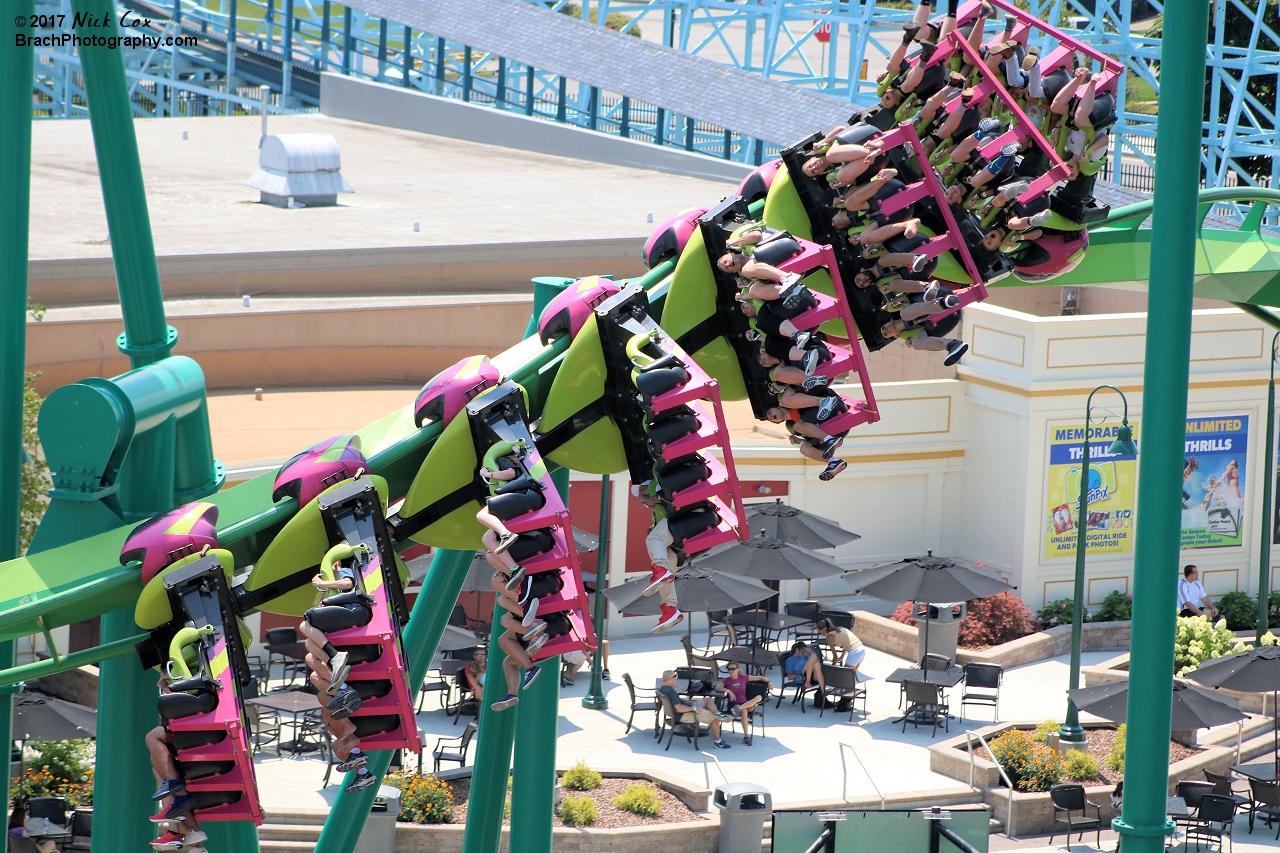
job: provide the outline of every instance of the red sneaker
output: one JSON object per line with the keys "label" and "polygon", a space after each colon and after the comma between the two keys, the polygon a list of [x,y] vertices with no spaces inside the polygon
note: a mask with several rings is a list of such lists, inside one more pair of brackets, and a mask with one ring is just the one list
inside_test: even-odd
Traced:
{"label": "red sneaker", "polygon": [[664,585],[674,582],[675,576],[668,570],[662,566],[654,564],[651,569],[651,577],[650,582],[643,592],[644,597],[654,594]]}
{"label": "red sneaker", "polygon": [[659,622],[652,630],[652,634],[661,634],[683,621],[685,615],[675,607],[663,604],[661,606],[661,617]]}

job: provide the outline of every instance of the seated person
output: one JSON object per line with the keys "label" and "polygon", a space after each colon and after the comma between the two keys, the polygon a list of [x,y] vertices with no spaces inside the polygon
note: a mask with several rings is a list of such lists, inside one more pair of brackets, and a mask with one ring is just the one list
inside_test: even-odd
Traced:
{"label": "seated person", "polygon": [[651,510],[652,523],[647,532],[645,542],[651,565],[650,581],[643,595],[661,594],[659,621],[650,632],[660,634],[680,623],[685,617],[678,604],[678,597],[675,591],[675,571],[679,564],[680,557],[675,548],[675,537],[670,528],[670,517],[674,510],[673,505],[664,499],[656,476],[641,484],[632,486],[632,494],[647,508]]}
{"label": "seated person", "polygon": [[[978,147],[994,140],[1004,131],[1001,122],[994,118],[980,118],[970,134],[959,139],[955,144],[938,150],[932,161],[941,171],[942,182],[951,184],[950,176],[958,173],[964,164],[969,162],[973,153]],[[958,110],[956,115],[963,115],[965,111]]]}
{"label": "seated person", "polygon": [[[807,391],[830,384],[830,378],[826,376],[805,374],[803,366],[795,366],[789,361],[785,363],[763,349],[758,349],[757,354],[757,363],[768,370],[768,377],[771,383],[777,383],[796,386]],[[805,351],[806,355],[814,351]]]}
{"label": "seated person", "polygon": [[860,288],[868,288],[874,286],[881,286],[899,277],[889,275],[890,269],[905,269],[913,273],[919,273],[927,267],[931,259],[928,255],[890,252],[879,256],[871,266],[858,271],[854,277],[854,284]]}
{"label": "seated person", "polygon": [[924,351],[945,351],[947,355],[942,363],[947,366],[954,365],[968,351],[968,344],[961,340],[948,338],[944,335],[959,325],[960,311],[944,318],[936,323],[926,318],[922,320],[906,321],[896,318],[884,324],[881,329],[881,335],[886,338],[903,340],[913,349]]}
{"label": "seated person", "polygon": [[479,474],[488,484],[490,495],[475,518],[487,528],[481,539],[484,546],[501,561],[511,576],[512,588],[523,579],[524,569],[516,564],[505,552],[516,540],[516,534],[507,529],[504,522],[541,508],[545,503],[540,482],[527,474],[522,461],[527,450],[522,439],[515,442],[504,441],[495,443],[485,454]]}
{"label": "seated person", "polygon": [[319,573],[313,577],[312,584],[318,590],[332,594],[321,600],[320,606],[307,610],[299,629],[307,648],[306,662],[311,670],[310,681],[320,693],[326,707],[341,720],[360,707],[361,701],[356,692],[343,684],[350,670],[349,652],[338,650],[328,642],[327,633],[368,624],[372,616],[373,600],[359,588],[360,561],[349,567],[342,564],[361,554],[367,560],[368,548],[363,545],[352,546],[344,542],[330,548],[321,561]]}
{"label": "seated person", "polygon": [[795,299],[789,308],[783,300],[770,301],[749,298],[740,294],[736,297],[740,302],[739,310],[747,319],[751,329],[762,335],[788,339],[798,347],[804,348],[812,337],[811,330],[798,328],[792,320],[812,309],[817,304],[810,293],[801,294],[808,297]]}
{"label": "seated person", "polygon": [[836,625],[829,619],[822,619],[816,626],[817,633],[824,638],[825,644],[832,649],[833,656],[832,663],[836,665],[848,666],[856,671],[865,658],[865,648],[859,639],[850,629]]}
{"label": "seated person", "polygon": [[[584,668],[590,661],[591,657],[587,652],[580,650],[572,650],[561,655],[563,668],[561,682],[561,687],[569,687],[573,686],[578,672]],[[609,680],[608,660],[609,654],[609,641],[606,639],[601,642],[599,653],[603,654],[601,675],[603,680]]]}
{"label": "seated person", "polygon": [[[792,443],[797,445],[802,456],[817,462],[826,463],[826,468],[819,475],[820,481],[830,481],[847,467],[847,463],[833,455],[840,446],[847,431],[831,434],[823,426],[824,422],[848,410],[842,398],[827,388],[813,390],[824,392],[825,396],[819,397],[786,388],[778,395],[781,405],[769,408],[765,413],[766,419],[772,423],[783,424],[791,435]],[[789,406],[794,403],[805,403],[805,406]]]}
{"label": "seated person", "polygon": [[465,690],[478,700],[482,698],[487,666],[487,655],[484,649],[476,649],[472,660],[462,669],[460,682],[464,685]]}
{"label": "seated person", "polygon": [[721,684],[729,696],[729,713],[740,718],[744,734],[743,745],[752,745],[749,723],[751,711],[763,701],[763,696],[747,697],[747,682],[765,682],[771,690],[773,684],[764,676],[743,674],[739,663],[731,662],[727,664],[727,677],[722,680]]}
{"label": "seated person", "polygon": [[[196,846],[207,840],[207,836],[200,828],[194,814],[197,799],[187,792],[184,780],[176,767],[172,733],[161,724],[150,730],[144,738],[158,788],[151,798],[159,803],[160,810],[151,820],[165,828],[165,833],[150,844],[157,850],[174,850]],[[169,665],[156,684],[162,693],[170,692],[170,683],[191,678],[191,667],[199,667],[199,646],[202,641],[213,634],[212,626],[201,630],[188,626],[180,630],[171,643]]]}
{"label": "seated person", "polygon": [[[504,614],[500,622],[508,629],[499,639],[499,646],[508,655],[503,662],[503,671],[507,689],[507,694],[492,704],[491,709],[497,712],[505,711],[519,702],[518,692],[528,688],[542,671],[530,658],[534,654],[550,639],[572,632],[572,624],[564,612],[545,615],[544,626],[533,640],[529,639],[532,630],[524,633],[524,643],[520,637],[521,627],[510,614]],[[520,674],[521,668],[525,671],[522,679]]]}
{"label": "seated person", "polygon": [[540,573],[532,576],[526,575],[515,591],[508,587],[511,578],[500,561],[491,554],[486,554],[486,558],[495,569],[490,581],[491,587],[497,595],[496,603],[520,620],[522,627],[528,630],[534,629],[538,622],[537,616],[540,598],[546,595],[555,593],[563,588],[563,582],[558,571]]}
{"label": "seated person", "polygon": [[874,198],[888,197],[907,186],[901,181],[897,180],[897,170],[893,168],[882,168],[867,182],[854,186],[845,193],[836,197],[832,202],[833,207],[850,212],[869,210],[869,202]]}
{"label": "seated person", "polygon": [[851,185],[882,156],[882,142],[875,136],[866,139],[868,127],[857,125],[851,128],[839,126],[813,146],[814,155],[803,164],[802,170],[805,175],[816,178],[831,170],[836,171],[835,183],[844,186]]}
{"label": "seated person", "polygon": [[[667,670],[663,672],[661,685],[656,691],[667,698],[677,716],[676,722],[691,724],[704,724],[709,726],[713,739],[713,747],[721,749],[729,749],[729,745],[723,742],[721,735],[721,720],[732,718],[729,714],[717,712],[711,697],[702,697],[686,699],[676,691],[677,673],[673,670]],[[696,701],[697,705],[690,704]]]}
{"label": "seated person", "polygon": [[882,308],[889,313],[896,313],[901,320],[908,322],[916,321],[958,306],[960,301],[949,289],[936,282],[932,282],[923,292],[895,294]]}
{"label": "seated person", "polygon": [[782,666],[786,683],[798,685],[804,690],[808,690],[814,684],[818,685],[820,691],[825,691],[825,684],[822,673],[822,669],[820,656],[803,641],[798,641],[792,647],[791,654],[782,660]]}

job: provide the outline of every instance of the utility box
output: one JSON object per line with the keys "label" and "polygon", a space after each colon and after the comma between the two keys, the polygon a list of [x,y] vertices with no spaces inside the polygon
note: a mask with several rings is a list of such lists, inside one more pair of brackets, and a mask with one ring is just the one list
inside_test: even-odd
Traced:
{"label": "utility box", "polygon": [[401,790],[390,785],[381,785],[363,830],[354,848],[352,853],[394,853],[396,846],[396,823],[401,807]]}
{"label": "utility box", "polygon": [[937,654],[950,658],[954,662],[957,654],[959,625],[967,615],[967,601],[948,603],[932,603],[918,602],[914,604],[913,616],[917,622],[918,633],[917,648],[917,663],[923,660],[926,653]]}
{"label": "utility box", "polygon": [[761,786],[750,783],[728,783],[715,788],[713,795],[713,802],[720,815],[719,842],[719,853],[758,853],[762,847],[765,822],[772,817],[772,795]]}
{"label": "utility box", "polygon": [[304,134],[268,135],[261,146],[258,169],[246,183],[260,190],[260,202],[283,208],[335,206],[337,194],[354,192],[340,172],[341,160],[337,142],[330,134]]}

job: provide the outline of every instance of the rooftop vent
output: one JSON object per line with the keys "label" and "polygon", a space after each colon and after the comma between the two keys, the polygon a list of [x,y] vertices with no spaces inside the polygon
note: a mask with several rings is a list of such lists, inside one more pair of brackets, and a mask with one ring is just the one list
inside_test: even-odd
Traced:
{"label": "rooftop vent", "polygon": [[340,173],[341,163],[338,144],[330,134],[305,134],[268,135],[261,146],[258,169],[247,182],[248,186],[260,189],[260,202],[283,208],[335,206],[337,193],[352,193],[352,189]]}

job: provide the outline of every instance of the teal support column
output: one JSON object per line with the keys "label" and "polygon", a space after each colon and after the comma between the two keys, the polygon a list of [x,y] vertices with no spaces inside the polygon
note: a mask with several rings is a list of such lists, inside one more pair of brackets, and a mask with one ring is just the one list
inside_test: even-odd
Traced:
{"label": "teal support column", "polygon": [[[556,750],[561,658],[556,656],[539,663],[540,675],[528,689],[521,692],[520,702],[516,707],[516,729],[512,791],[511,837],[520,839],[519,853],[551,853],[553,834],[554,787],[556,779]],[[569,469],[559,468],[551,472],[551,477],[566,504],[569,497]]]}
{"label": "teal support column", "polygon": [[[135,655],[103,661],[99,666],[98,729],[94,791],[94,830],[92,838],[92,853],[116,853],[127,850],[146,850],[155,833],[149,818],[154,804],[149,800],[156,785],[144,743],[145,734],[158,724],[156,672],[142,669]],[[136,635],[138,631],[131,607],[103,615],[101,623],[101,642],[108,643]]]}
{"label": "teal support column", "polygon": [[502,675],[502,666],[506,658],[497,641],[505,630],[498,622],[505,611],[495,604],[488,650],[487,676],[478,719],[477,741],[468,804],[468,816],[463,839],[462,853],[496,853],[499,847],[517,714],[511,710],[499,712],[490,709],[491,702],[506,693],[506,687]]}
{"label": "teal support column", "polygon": [[1161,109],[1157,129],[1158,170],[1156,174],[1149,281],[1153,282],[1148,307],[1143,394],[1143,443],[1139,468],[1128,720],[1144,720],[1143,726],[1129,726],[1122,815],[1113,822],[1125,853],[1160,853],[1173,826],[1166,818],[1166,807],[1177,583],[1181,528],[1181,474],[1184,451],[1194,273],[1208,13],[1208,0],[1170,0],[1165,7],[1161,70]]}
{"label": "teal support column", "polygon": [[1272,509],[1273,489],[1276,476],[1275,455],[1275,368],[1277,353],[1276,349],[1280,336],[1279,330],[1273,337],[1271,344],[1270,376],[1268,387],[1265,448],[1263,460],[1264,479],[1263,483],[1262,518],[1260,537],[1258,596],[1255,630],[1255,643],[1261,644],[1262,637],[1269,629],[1269,599],[1271,586],[1270,553],[1273,542],[1274,526]]}
{"label": "teal support column", "polygon": [[[442,550],[435,552],[421,590],[416,599],[402,641],[410,666],[407,677],[411,695],[415,698],[437,649],[449,616],[461,590],[474,555],[472,551]],[[351,853],[360,836],[378,790],[378,786],[371,786],[354,794],[341,790],[336,798],[315,848],[315,853]],[[390,750],[370,752],[368,770],[380,778],[386,775],[392,755]],[[339,784],[344,788],[356,777],[353,770]]]}
{"label": "teal support column", "polygon": [[108,27],[82,26],[76,32],[88,45],[80,47],[80,57],[125,329],[116,342],[135,369],[168,356],[178,336],[166,323],[160,283],[123,59],[125,52],[92,44],[120,37],[115,4],[110,0],[73,0],[73,10],[91,21],[108,20]]}
{"label": "teal support column", "polygon": [[[20,557],[21,476],[24,456],[22,444],[29,219],[31,132],[31,81],[34,69],[34,49],[9,43],[0,48],[0,127],[7,128],[0,136],[0,223],[0,355],[0,563]],[[8,755],[11,743],[12,699],[13,687],[0,688],[0,744],[6,754],[1,779],[7,796],[10,786]],[[14,645],[12,641],[0,643],[0,670],[14,666]],[[11,5],[13,13],[30,18],[34,13],[34,0],[18,0]]]}
{"label": "teal support column", "polygon": [[596,593],[594,598],[592,619],[600,647],[592,660],[590,685],[587,693],[581,701],[583,707],[596,710],[608,710],[608,701],[603,692],[602,664],[604,644],[606,637],[606,600],[603,594],[608,582],[609,538],[611,487],[609,474],[603,474],[601,482],[600,517],[597,556]]}

